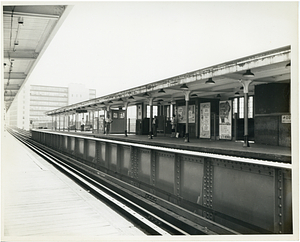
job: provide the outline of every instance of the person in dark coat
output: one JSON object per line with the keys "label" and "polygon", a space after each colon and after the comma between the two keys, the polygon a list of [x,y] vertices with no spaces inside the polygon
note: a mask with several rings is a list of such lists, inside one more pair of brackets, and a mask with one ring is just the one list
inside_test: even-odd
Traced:
{"label": "person in dark coat", "polygon": [[154,118],[152,122],[153,136],[156,137],[157,136],[157,132],[158,122],[157,116],[154,116]]}

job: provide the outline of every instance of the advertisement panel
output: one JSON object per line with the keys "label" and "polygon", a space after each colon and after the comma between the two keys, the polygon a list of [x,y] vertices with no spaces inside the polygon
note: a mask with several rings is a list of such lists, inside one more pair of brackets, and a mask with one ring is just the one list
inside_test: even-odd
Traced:
{"label": "advertisement panel", "polygon": [[232,104],[230,100],[226,100],[228,101],[220,101],[219,104],[219,138],[222,139],[231,140],[232,138]]}
{"label": "advertisement panel", "polygon": [[210,120],[211,107],[210,103],[201,103],[200,106],[200,138],[209,138],[211,137],[211,133]]}
{"label": "advertisement panel", "polygon": [[[179,106],[177,110],[178,118],[178,123],[186,123],[186,106]],[[188,111],[189,119],[189,123],[195,123],[195,105],[189,105],[189,113]]]}

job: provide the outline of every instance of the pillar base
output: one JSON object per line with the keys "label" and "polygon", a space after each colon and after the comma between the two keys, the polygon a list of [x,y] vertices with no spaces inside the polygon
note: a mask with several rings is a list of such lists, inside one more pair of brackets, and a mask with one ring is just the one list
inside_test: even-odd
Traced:
{"label": "pillar base", "polygon": [[189,134],[187,133],[186,132],[184,142],[189,142]]}
{"label": "pillar base", "polygon": [[248,139],[248,138],[247,134],[245,137],[244,135],[244,140],[243,147],[250,147]]}

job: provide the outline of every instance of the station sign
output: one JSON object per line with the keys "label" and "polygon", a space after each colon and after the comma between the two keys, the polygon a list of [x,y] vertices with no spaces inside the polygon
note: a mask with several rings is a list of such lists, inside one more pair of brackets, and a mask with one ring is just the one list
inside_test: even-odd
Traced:
{"label": "station sign", "polygon": [[87,113],[87,110],[83,110],[79,109],[80,110],[76,110],[76,113]]}
{"label": "station sign", "polygon": [[282,115],[282,123],[291,123],[291,115]]}

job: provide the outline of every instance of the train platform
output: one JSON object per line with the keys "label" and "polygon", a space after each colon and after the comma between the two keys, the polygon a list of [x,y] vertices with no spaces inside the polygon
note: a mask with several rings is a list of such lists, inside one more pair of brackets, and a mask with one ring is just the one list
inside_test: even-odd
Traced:
{"label": "train platform", "polygon": [[32,151],[26,147],[7,132],[4,132],[2,142],[2,150],[1,169],[2,199],[1,218],[2,230],[1,241],[27,241],[32,240],[41,241],[56,240],[61,241],[67,238],[71,241],[86,241],[87,238],[101,240],[104,238],[122,238],[119,236],[145,236],[145,234],[123,217],[93,196]]}
{"label": "train platform", "polygon": [[[213,140],[211,139],[202,139],[190,138],[190,142],[184,142],[183,138],[170,137],[170,135],[159,134],[151,139],[149,139],[148,135],[128,135],[127,137],[123,134],[112,134],[108,135],[102,134],[98,134],[90,132],[65,132],[63,133],[70,133],[78,135],[82,135],[93,136],[98,138],[132,142],[142,144],[181,149],[201,152],[232,156],[257,159],[271,161],[275,161],[287,163],[292,163],[291,147],[274,146],[252,143],[249,144],[249,147],[244,147],[242,141]],[[62,131],[54,131],[57,132],[64,132]]]}

